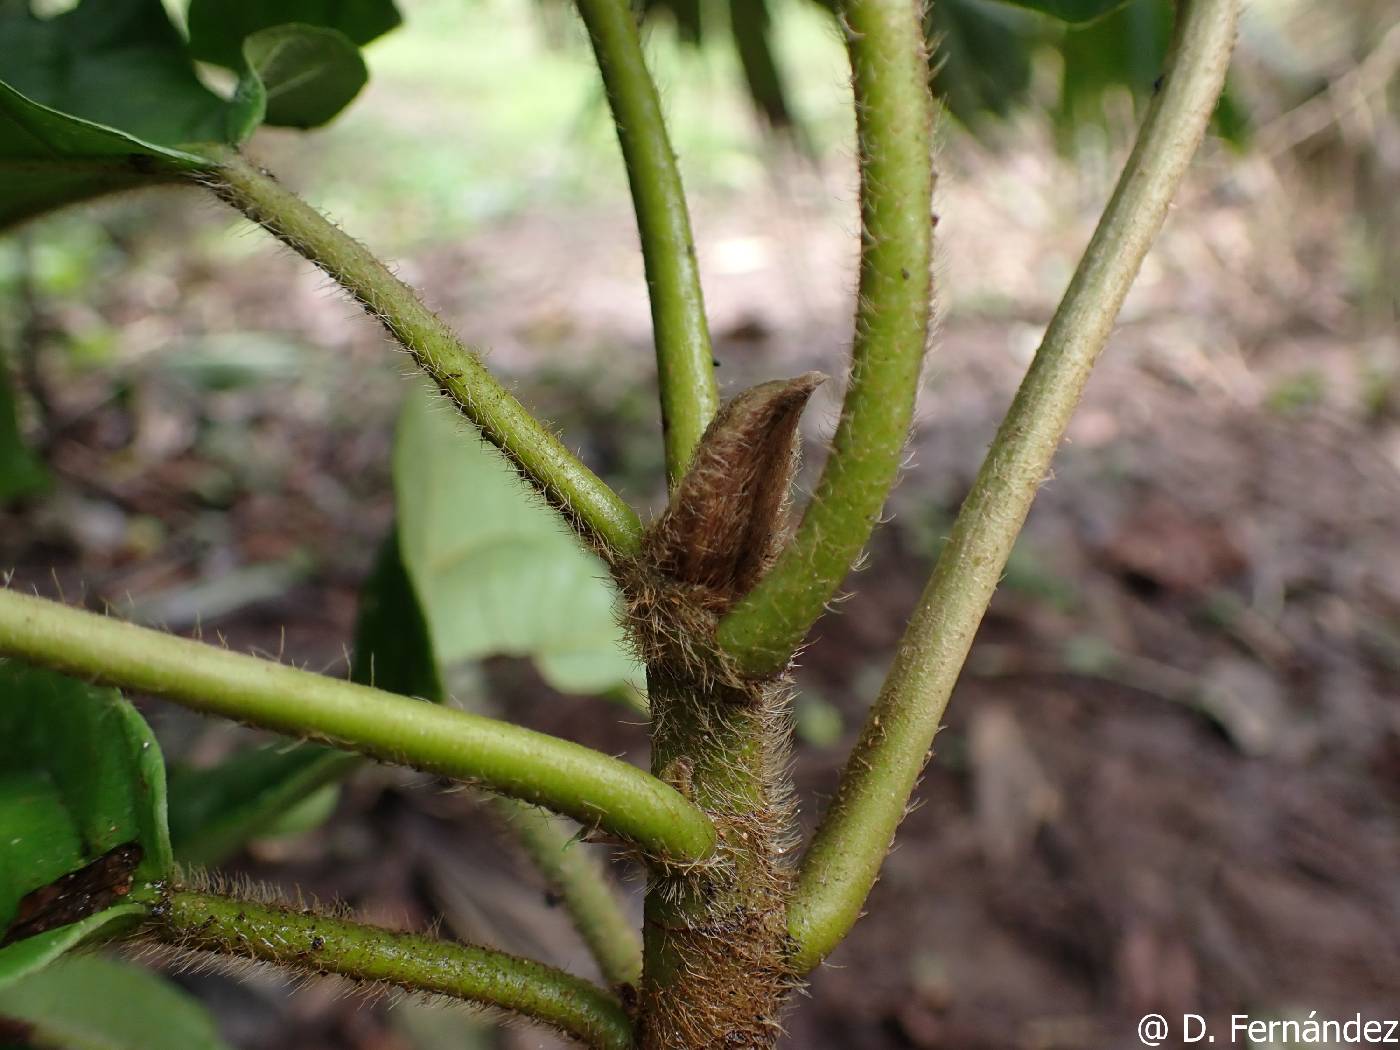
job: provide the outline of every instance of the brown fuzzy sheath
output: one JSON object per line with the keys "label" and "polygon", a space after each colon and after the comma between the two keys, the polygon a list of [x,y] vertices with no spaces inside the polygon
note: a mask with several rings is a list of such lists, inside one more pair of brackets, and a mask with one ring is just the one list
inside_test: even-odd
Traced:
{"label": "brown fuzzy sheath", "polygon": [[810,372],[795,378],[764,383],[742,392],[722,409],[705,433],[688,470],[665,511],[647,534],[646,560],[655,571],[676,581],[708,589],[716,598],[732,602],[752,588],[770,564],[784,538],[790,487],[796,465],[798,420],[813,391],[826,379],[820,372]]}
{"label": "brown fuzzy sheath", "polygon": [[771,1047],[776,1042],[783,1003],[796,981],[785,961],[785,914],[793,824],[787,766],[791,688],[783,675],[754,680],[741,674],[713,643],[718,618],[759,581],[786,539],[789,492],[797,461],[799,416],[823,375],[810,373],[794,379],[765,383],[742,393],[723,408],[705,434],[667,509],[646,533],[640,557],[620,572],[628,602],[631,635],[648,667],[654,771],[707,812],[720,832],[720,847],[712,861],[695,868],[653,872],[646,905],[646,965],[638,1012],[639,1045],[645,1050],[710,1050]]}

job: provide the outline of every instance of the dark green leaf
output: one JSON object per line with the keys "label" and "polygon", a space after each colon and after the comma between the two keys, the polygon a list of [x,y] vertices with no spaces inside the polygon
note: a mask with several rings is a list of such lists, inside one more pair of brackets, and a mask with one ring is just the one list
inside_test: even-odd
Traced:
{"label": "dark green leaf", "polygon": [[1099,18],[1122,6],[1129,0],[1004,0],[1004,2],[1029,9],[1070,23],[1087,22]]}
{"label": "dark green leaf", "polygon": [[42,970],[74,949],[139,923],[148,914],[145,906],[134,902],[114,905],[76,922],[14,942],[0,949],[0,988],[5,988],[11,982]]}
{"label": "dark green leaf", "polygon": [[54,208],[106,193],[138,187],[169,179],[168,168],[200,168],[207,163],[196,157],[159,146],[42,106],[0,82],[0,229]]}
{"label": "dark green leaf", "polygon": [[170,830],[175,852],[183,864],[212,865],[230,856],[252,837],[274,833],[277,820],[288,810],[354,769],[359,757],[311,744],[277,744],[246,748],[210,768],[173,767],[170,778]]}
{"label": "dark green leaf", "polygon": [[167,830],[164,770],[159,748],[141,716],[113,690],[98,690],[64,676],[0,661],[0,842],[0,927],[11,942],[0,949],[0,984],[13,980],[113,922],[131,920],[134,906],[121,902],[132,881],[159,879],[172,868]]}
{"label": "dark green leaf", "polygon": [[190,49],[196,58],[242,72],[244,58],[243,45],[245,38],[270,27],[294,23],[337,30],[356,45],[362,46],[399,25],[401,18],[392,0],[192,0],[189,10]]}
{"label": "dark green leaf", "polygon": [[4,358],[0,355],[0,507],[11,500],[40,491],[47,483],[47,475],[38,461],[26,446],[19,430],[17,412],[12,385],[4,365]]}
{"label": "dark green leaf", "polygon": [[[243,75],[232,99],[223,99],[199,82],[187,44],[170,21],[161,0],[87,0],[52,20],[36,17],[25,0],[0,1],[0,228],[38,213],[99,194],[172,179],[181,170],[210,166],[195,148],[206,144],[240,144],[263,122],[296,127],[319,126],[335,116],[362,88],[367,75],[356,41],[371,38],[397,22],[397,14],[389,0],[278,4],[205,4],[215,15],[227,7],[225,28],[209,31],[209,40],[224,41],[223,33],[237,31],[229,64]],[[306,9],[303,25],[286,25],[293,8]]]}
{"label": "dark green leaf", "polygon": [[309,128],[327,123],[352,101],[368,80],[368,72],[358,47],[337,30],[299,24],[280,25],[254,33],[244,41],[245,69],[237,94],[257,120],[270,125]]}
{"label": "dark green leaf", "polygon": [[992,0],[944,0],[929,7],[925,30],[934,47],[931,55],[933,88],[948,110],[963,123],[974,128],[987,115],[1003,116],[1024,100],[1030,81],[1032,52],[1048,31],[1042,20]]}
{"label": "dark green leaf", "polygon": [[[170,829],[180,861],[208,865],[226,858],[256,836],[309,830],[320,821],[303,819],[292,829],[278,826],[288,812],[319,798],[321,820],[333,810],[335,796],[326,790],[356,767],[359,757],[312,744],[248,747],[211,768],[176,768],[171,775]],[[436,701],[444,695],[425,622],[399,556],[397,532],[392,530],[383,542],[362,594],[352,662],[352,679],[394,692]]]}
{"label": "dark green leaf", "polygon": [[1132,0],[1109,17],[1089,26],[1067,30],[1060,44],[1063,66],[1062,97],[1056,119],[1064,133],[1082,124],[1101,124],[1104,120],[1103,100],[1112,88],[1126,89],[1139,99],[1149,94],[1162,69],[1172,28],[1171,6],[1159,0]]}
{"label": "dark green leaf", "polygon": [[18,1021],[30,1027],[29,1041],[40,1046],[62,1047],[66,1050],[228,1050],[210,1017],[195,999],[159,976],[134,965],[98,957],[81,955],[66,958],[0,991],[0,1018]]}
{"label": "dark green leaf", "polygon": [[730,0],[730,29],[749,94],[771,128],[780,129],[793,127],[793,120],[785,81],[772,45],[771,34],[771,18],[766,0]]}
{"label": "dark green leaf", "polygon": [[363,590],[356,628],[352,673],[353,680],[392,692],[438,702],[445,696],[428,625],[401,556],[399,530],[395,526],[383,541],[370,577]]}
{"label": "dark green leaf", "polygon": [[171,171],[206,166],[207,162],[178,148],[181,144],[228,140],[231,126],[245,126],[248,114],[208,91],[198,82],[181,40],[168,19],[159,0],[89,0],[66,14],[45,21],[32,16],[28,3],[0,0],[0,215],[0,228],[63,204],[171,178]]}
{"label": "dark green leaf", "polygon": [[52,19],[41,19],[29,12],[29,3],[0,0],[0,71],[6,84],[35,102],[72,117],[121,131],[125,135],[161,146],[226,141],[229,105],[199,82],[183,40],[170,21],[160,0],[86,0],[70,11]]}

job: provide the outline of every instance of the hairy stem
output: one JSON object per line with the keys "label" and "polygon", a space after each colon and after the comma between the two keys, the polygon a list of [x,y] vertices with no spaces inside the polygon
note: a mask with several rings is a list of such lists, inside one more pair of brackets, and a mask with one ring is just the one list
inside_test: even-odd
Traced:
{"label": "hairy stem", "polygon": [[908,0],[848,0],[842,8],[853,75],[861,178],[862,254],[851,371],[842,413],[818,487],[795,536],[764,579],[721,621],[717,637],[722,648],[748,673],[761,676],[781,669],[834,594],[866,543],[898,471],[911,421],[930,320],[932,219],[931,102],[919,5]]}
{"label": "hairy stem", "polygon": [[842,776],[838,791],[805,857],[787,919],[798,970],[811,969],[843,938],[858,916],[901,819],[978,626],[1000,578],[1013,545],[1118,312],[1202,138],[1223,83],[1236,33],[1239,0],[1183,0],[1179,7],[1177,31],[1163,86],[1152,104],[1117,187],[964,504],[904,636],[890,672]]}
{"label": "hairy stem", "polygon": [[634,550],[641,534],[637,513],[562,444],[558,437],[525,409],[487,370],[479,353],[466,346],[438,316],[379,259],[272,177],[229,147],[210,147],[205,151],[216,167],[189,175],[325,272],[386,328],[492,444],[499,448],[569,521],[574,528],[605,550],[625,553]]}
{"label": "hairy stem", "polygon": [[785,896],[792,876],[786,857],[792,831],[787,765],[790,699],[783,675],[760,681],[740,676],[711,642],[718,616],[759,577],[782,538],[787,496],[796,465],[797,420],[822,375],[812,373],[757,385],[726,403],[708,430],[682,483],[675,488],[666,511],[648,527],[639,559],[622,575],[634,645],[646,656],[652,710],[652,770],[711,816],[720,842],[710,864],[652,872],[645,905],[644,978],[638,1013],[638,1039],[643,1050],[758,1050],[775,1045],[783,1002],[792,986],[786,958]]}
{"label": "hairy stem", "polygon": [[711,346],[693,237],[681,180],[666,129],[656,88],[646,67],[632,5],[626,0],[578,0],[579,11],[592,43],[616,126],[636,212],[650,297],[659,378],[668,480],[672,486],[679,482],[700,439],[719,406]]}
{"label": "hairy stem", "polygon": [[793,984],[787,968],[784,899],[792,876],[785,855],[793,831],[787,786],[786,682],[778,681],[740,687],[704,683],[680,666],[654,662],[647,670],[653,709],[653,772],[679,786],[719,827],[720,842],[713,863],[689,869],[653,870],[645,907],[645,976],[639,1008],[638,1039],[641,1050],[766,1050],[776,1044],[784,1001]]}
{"label": "hairy stem", "polygon": [[636,986],[641,980],[642,954],[640,935],[624,912],[612,888],[607,869],[566,823],[538,808],[509,798],[495,797],[491,805],[567,907],[571,919],[594,958],[605,980],[612,986]]}
{"label": "hairy stem", "polygon": [[715,831],[703,813],[669,786],[629,764],[577,744],[514,725],[285,666],[7,590],[0,590],[0,654],[109,685],[160,696],[189,708],[294,736],[313,738],[382,760],[474,783],[499,793],[542,805],[625,838],[668,860],[694,860],[706,858],[715,844]]}
{"label": "hairy stem", "polygon": [[439,994],[518,1013],[601,1050],[626,1050],[633,1045],[631,1021],[619,1002],[600,988],[560,970],[498,951],[414,934],[389,931],[302,909],[177,888],[155,891],[150,920],[139,932],[183,950],[238,956],[291,968],[303,974],[338,974],[359,982],[387,985],[413,992]]}

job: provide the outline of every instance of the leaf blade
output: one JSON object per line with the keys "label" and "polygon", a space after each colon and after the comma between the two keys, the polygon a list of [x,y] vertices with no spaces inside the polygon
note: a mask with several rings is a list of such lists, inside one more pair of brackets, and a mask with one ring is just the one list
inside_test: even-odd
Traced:
{"label": "leaf blade", "polygon": [[307,129],[327,124],[356,97],[368,80],[368,70],[359,49],[345,36],[334,29],[298,24],[272,26],[251,35],[243,42],[244,73],[236,96],[243,100],[247,113],[257,113],[262,124]]}
{"label": "leaf blade", "polygon": [[0,991],[0,1016],[21,1021],[32,1028],[30,1038],[45,1045],[57,1045],[78,1050],[229,1050],[208,1014],[195,999],[162,978],[139,967],[96,956],[68,957]]}
{"label": "leaf blade", "polygon": [[628,653],[616,618],[618,596],[600,559],[581,548],[555,515],[531,494],[499,453],[462,427],[430,397],[415,392],[405,403],[396,440],[394,470],[403,562],[423,610],[438,659],[445,665],[497,655],[531,657],[551,685],[566,693],[592,694],[642,680],[640,669]]}
{"label": "leaf blade", "polygon": [[191,52],[196,59],[241,71],[244,57],[243,45],[246,38],[262,30],[289,23],[317,26],[339,31],[355,45],[364,46],[401,24],[402,18],[392,0],[191,0],[188,19]]}
{"label": "leaf blade", "polygon": [[162,877],[174,866],[166,825],[165,767],[153,735],[136,710],[113,690],[97,689],[63,676],[10,661],[0,663],[0,768],[5,771],[4,805],[0,807],[0,834],[7,846],[0,858],[0,928],[8,929],[11,942],[0,948],[0,983],[14,980],[114,922],[133,915],[123,898],[133,879],[150,881]]}

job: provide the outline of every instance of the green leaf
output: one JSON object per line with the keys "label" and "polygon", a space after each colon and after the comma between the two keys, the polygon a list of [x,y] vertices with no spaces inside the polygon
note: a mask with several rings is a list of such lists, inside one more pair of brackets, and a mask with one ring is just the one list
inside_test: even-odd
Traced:
{"label": "green leaf", "polygon": [[26,446],[19,430],[16,406],[11,382],[0,355],[0,507],[14,499],[42,490],[47,485],[47,475],[39,462]]}
{"label": "green leaf", "polygon": [[1170,37],[1173,17],[1170,5],[1158,0],[1132,0],[1108,17],[1087,27],[1068,29],[1059,45],[1064,64],[1060,108],[1055,115],[1062,135],[1083,124],[1102,124],[1104,119],[1103,102],[1106,93],[1113,87],[1127,87],[1138,99],[1148,94],[1161,73]]}
{"label": "green leaf", "polygon": [[164,768],[156,740],[135,709],[112,690],[97,689],[54,673],[31,669],[13,661],[0,663],[0,842],[0,926],[12,942],[0,948],[0,985],[6,984],[115,922],[129,921],[141,910],[123,900],[132,880],[158,880],[173,867],[167,830]]}
{"label": "green leaf", "polygon": [[0,989],[7,987],[10,983],[42,970],[74,949],[138,924],[147,914],[146,906],[134,903],[114,905],[76,922],[14,942],[0,950]]}
{"label": "green leaf", "polygon": [[964,124],[975,128],[987,115],[1004,116],[1025,99],[1030,84],[1032,52],[1047,32],[1042,20],[993,0],[943,0],[930,6],[926,18],[926,35],[935,45],[932,55],[932,87],[948,110]]}
{"label": "green leaf", "polygon": [[1129,0],[1003,0],[1003,2],[1035,11],[1071,23],[1088,22],[1108,14],[1122,6]]}
{"label": "green leaf", "polygon": [[158,0],[91,0],[54,19],[40,20],[19,0],[0,0],[0,224],[0,228],[50,209],[104,193],[170,179],[174,170],[206,167],[208,162],[177,147],[186,143],[227,140],[230,124],[246,124],[246,114],[206,89],[196,78],[182,41]]}
{"label": "green leaf", "polygon": [[794,124],[788,89],[772,42],[772,21],[766,0],[729,0],[730,32],[749,94],[770,127],[777,129],[792,128]]}
{"label": "green leaf", "polygon": [[45,107],[0,81],[0,229],[54,208],[104,194],[169,180],[170,170],[207,168],[208,162]]}
{"label": "green leaf", "polygon": [[434,398],[418,394],[409,396],[399,423],[394,468],[403,561],[422,606],[437,656],[444,665],[496,655],[532,657],[547,681],[563,692],[594,694],[642,680],[640,669],[626,651],[616,616],[618,598],[602,560],[581,548],[556,513],[527,490],[510,465]]}
{"label": "green leaf", "polygon": [[[253,837],[311,830],[334,810],[336,783],[359,764],[358,756],[311,744],[277,744],[243,749],[211,768],[175,768],[171,775],[170,831],[180,861],[208,866],[227,858]],[[351,673],[353,680],[401,694],[437,701],[444,696],[425,622],[400,559],[397,532],[391,528],[380,549],[361,596]],[[283,824],[291,811],[299,811],[291,828]]]}
{"label": "green leaf", "polygon": [[300,128],[318,127],[330,121],[353,100],[368,80],[368,71],[358,47],[348,38],[334,29],[289,23],[262,30],[247,37],[243,45],[246,66],[236,95],[245,105],[250,123],[247,134],[259,123]]}
{"label": "green leaf", "polygon": [[239,71],[244,67],[244,39],[262,30],[289,23],[294,23],[336,30],[355,45],[363,46],[399,25],[401,18],[392,0],[191,0],[188,18],[191,51],[195,58]]}
{"label": "green leaf", "polygon": [[358,764],[357,756],[310,744],[276,744],[246,748],[208,768],[172,767],[170,778],[170,832],[177,858],[184,864],[213,865],[232,855],[251,838],[276,833],[276,823],[286,812],[344,776]]}
{"label": "green leaf", "polygon": [[25,0],[0,0],[0,70],[7,85],[31,100],[73,118],[118,130],[126,136],[170,148],[184,143],[225,142],[228,123],[228,103],[199,83],[184,42],[159,0],[86,0],[70,11],[49,20],[36,17]]}
{"label": "green leaf", "polygon": [[356,627],[352,672],[352,680],[396,693],[441,703],[445,696],[429,627],[402,559],[399,529],[394,526],[382,543],[373,570],[362,591]]}
{"label": "green leaf", "polygon": [[226,62],[242,75],[232,99],[224,99],[204,86],[196,75],[189,47],[171,22],[161,0],[87,0],[51,20],[36,17],[27,0],[0,1],[0,228],[50,209],[104,193],[173,179],[181,172],[211,166],[196,150],[201,145],[242,143],[262,122],[295,127],[319,126],[334,117],[362,88],[368,76],[357,45],[397,23],[397,14],[389,0],[304,0],[300,3],[200,4],[202,20],[215,20],[205,37],[207,47],[231,48]]}
{"label": "green leaf", "polygon": [[290,808],[283,811],[263,833],[264,838],[292,837],[313,831],[325,824],[334,814],[339,804],[341,791],[339,783],[329,783],[293,803]]}
{"label": "green leaf", "polygon": [[211,1019],[197,1000],[159,976],[134,965],[95,956],[76,956],[65,959],[0,991],[0,1017],[27,1025],[26,1042],[75,1050],[228,1050]]}

